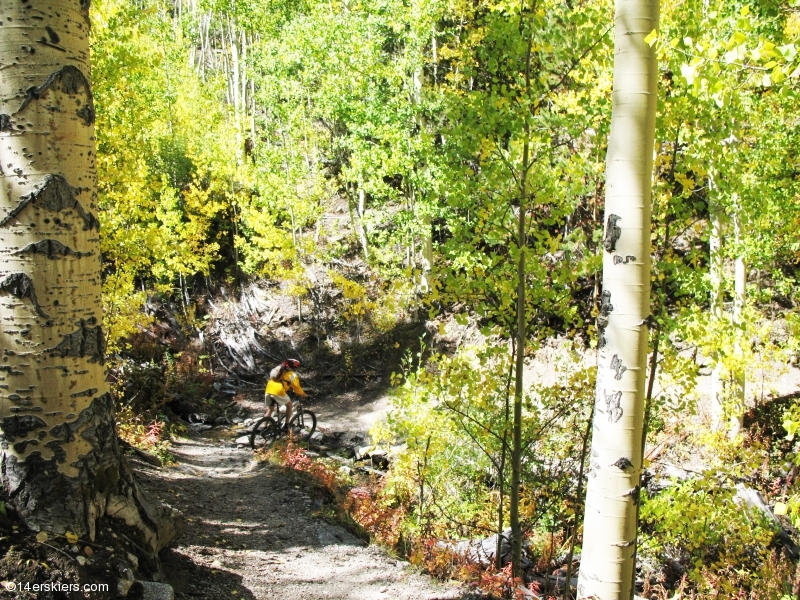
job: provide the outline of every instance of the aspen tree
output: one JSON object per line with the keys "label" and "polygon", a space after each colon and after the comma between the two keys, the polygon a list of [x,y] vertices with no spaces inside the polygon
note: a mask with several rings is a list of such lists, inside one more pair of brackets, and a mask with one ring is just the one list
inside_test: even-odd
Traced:
{"label": "aspen tree", "polygon": [[657,67],[654,50],[645,39],[658,28],[659,0],[617,0],[615,19],[615,53],[611,127],[606,166],[606,185],[603,287],[599,317],[598,368],[590,478],[587,489],[582,556],[577,597],[604,600],[632,598],[634,589],[638,488],[642,462],[643,408],[650,304],[650,265],[651,191],[657,87]]}
{"label": "aspen tree", "polygon": [[30,3],[0,0],[0,285],[0,475],[3,499],[31,529],[60,534],[68,531],[94,539],[99,517],[122,520],[139,544],[154,554],[178,536],[179,528],[169,509],[153,503],[137,486],[121,456],[115,429],[113,404],[105,381],[96,192],[94,109],[89,70],[89,20],[87,0],[53,0]]}

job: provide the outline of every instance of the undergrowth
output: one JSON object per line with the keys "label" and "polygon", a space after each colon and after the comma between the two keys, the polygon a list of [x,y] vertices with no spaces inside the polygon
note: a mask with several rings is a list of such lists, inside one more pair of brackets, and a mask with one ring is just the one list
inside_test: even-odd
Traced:
{"label": "undergrowth", "polygon": [[411,512],[411,506],[394,497],[384,480],[369,475],[358,479],[341,469],[309,456],[291,437],[286,443],[277,446],[263,454],[262,458],[301,473],[310,479],[312,484],[333,501],[332,511],[326,517],[346,526],[364,539],[381,546],[440,580],[458,580],[479,591],[483,597],[521,599],[539,591],[539,584],[531,583],[526,586],[521,579],[512,577],[510,564],[499,570],[492,567],[484,568],[442,546],[435,537],[413,536],[406,525]]}

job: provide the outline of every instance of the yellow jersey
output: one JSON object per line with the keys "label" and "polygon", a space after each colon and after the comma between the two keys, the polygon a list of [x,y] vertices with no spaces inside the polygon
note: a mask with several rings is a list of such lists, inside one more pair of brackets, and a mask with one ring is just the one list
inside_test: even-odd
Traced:
{"label": "yellow jersey", "polygon": [[285,396],[290,389],[296,394],[300,396],[307,396],[300,384],[299,376],[293,371],[287,369],[281,376],[279,382],[269,378],[264,393],[277,396]]}

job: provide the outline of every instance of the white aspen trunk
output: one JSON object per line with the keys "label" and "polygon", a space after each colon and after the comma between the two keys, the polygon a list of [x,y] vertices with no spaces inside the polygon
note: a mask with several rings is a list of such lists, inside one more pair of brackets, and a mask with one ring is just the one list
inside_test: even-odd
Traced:
{"label": "white aspen trunk", "polygon": [[153,554],[176,538],[181,529],[171,510],[154,503],[137,486],[122,456],[117,442],[113,403],[105,380],[101,301],[101,286],[96,195],[94,108],[90,83],[88,2],[77,0],[43,0],[31,6],[14,0],[0,0],[0,18],[4,23],[0,37],[0,277],[0,348],[0,476],[2,500],[32,529],[61,534],[70,531],[94,540],[99,518],[109,520]]}
{"label": "white aspen trunk", "polygon": [[357,203],[358,220],[357,227],[364,255],[365,261],[369,262],[369,251],[368,242],[363,222],[363,218],[365,210],[365,192],[362,186],[358,191],[358,205]]}
{"label": "white aspen trunk", "polygon": [[255,85],[255,81],[254,77],[250,79],[250,93],[251,109],[250,122],[251,138],[253,142],[254,148],[256,143],[256,126],[255,122],[256,112]]}
{"label": "white aspen trunk", "polygon": [[654,50],[643,39],[658,27],[659,0],[616,0],[615,51],[611,130],[606,165],[606,188],[603,280],[599,324],[597,389],[589,482],[587,488],[583,546],[577,597],[604,600],[630,599],[633,595],[639,485],[642,462],[644,403],[648,329],[646,321],[650,313],[650,264],[651,194],[657,86],[657,65]]}
{"label": "white aspen trunk", "polygon": [[240,110],[242,124],[241,127],[244,132],[245,128],[245,122],[247,107],[247,86],[248,82],[247,77],[247,42],[245,30],[242,30],[241,35],[241,59],[240,63],[241,69],[241,76],[240,80],[241,84],[240,103],[239,112]]}
{"label": "white aspen trunk", "polygon": [[[729,437],[734,440],[742,430],[745,405],[746,382],[744,369],[742,368],[733,373],[732,403],[729,424]],[[734,261],[734,287],[733,322],[738,326],[742,324],[742,313],[746,298],[746,291],[747,269],[743,258],[739,255]],[[740,328],[736,326],[735,331],[736,338],[735,343],[735,351],[737,358],[741,359],[743,352],[743,337]],[[738,214],[734,218],[735,236],[737,245],[740,240],[740,220]]]}
{"label": "white aspen trunk", "polygon": [[[717,324],[721,323],[723,312],[723,286],[722,225],[721,216],[718,208],[713,207],[710,213],[711,229],[709,241],[709,250],[711,297],[710,301],[712,314]],[[721,373],[722,369],[720,361],[715,360],[711,375],[710,388],[710,402],[712,425],[712,429],[717,430],[722,426],[724,412],[723,403],[723,390]],[[714,191],[713,179],[710,179],[709,187]]]}
{"label": "white aspen trunk", "polygon": [[[419,286],[421,291],[426,292],[430,289],[429,278],[430,280],[433,261],[432,230],[431,215],[426,212],[423,216],[421,262],[422,271]],[[416,111],[415,117],[417,126],[421,134],[425,126],[425,120],[420,109],[423,83],[422,70],[416,70],[413,75],[413,87],[412,102]],[[436,77],[437,51],[435,33],[432,37],[432,51],[434,67],[434,82]],[[416,193],[410,183],[408,187],[411,193],[412,210],[416,205]]]}
{"label": "white aspen trunk", "polygon": [[231,62],[231,76],[230,85],[232,92],[232,104],[234,112],[234,119],[236,131],[236,141],[237,153],[240,163],[243,150],[242,137],[241,107],[240,86],[240,62],[239,49],[237,45],[237,37],[234,30],[234,26],[231,22],[228,33]]}

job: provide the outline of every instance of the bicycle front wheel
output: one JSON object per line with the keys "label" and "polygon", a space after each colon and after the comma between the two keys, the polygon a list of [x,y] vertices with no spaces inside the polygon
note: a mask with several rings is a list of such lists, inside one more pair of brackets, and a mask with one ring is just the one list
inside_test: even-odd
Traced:
{"label": "bicycle front wheel", "polygon": [[310,439],[316,428],[316,417],[314,413],[308,410],[303,410],[293,416],[289,424],[289,432],[298,441],[304,442]]}
{"label": "bicycle front wheel", "polygon": [[262,417],[254,426],[249,439],[251,448],[257,450],[270,447],[280,434],[279,428],[275,420],[271,417]]}

